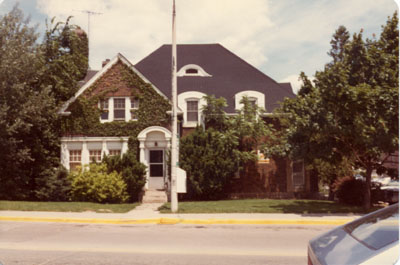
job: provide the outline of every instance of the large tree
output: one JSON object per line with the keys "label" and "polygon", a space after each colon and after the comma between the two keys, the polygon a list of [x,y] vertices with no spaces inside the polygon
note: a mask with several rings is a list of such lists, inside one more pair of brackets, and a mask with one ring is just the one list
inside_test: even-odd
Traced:
{"label": "large tree", "polygon": [[[54,53],[47,53],[49,43],[65,54],[67,45],[55,45],[64,39],[58,33],[48,31],[43,44],[39,43],[36,28],[29,25],[29,19],[25,19],[21,10],[16,5],[9,13],[0,18],[0,184],[0,199],[32,199],[45,198],[47,185],[55,174],[55,169],[59,164],[59,118],[57,114],[58,104],[62,98],[58,92],[60,87],[59,81],[69,89],[71,84],[66,83],[82,76],[82,74],[76,74],[77,70],[70,71],[67,79],[65,75],[65,69],[71,69],[84,68],[84,64],[80,63],[67,56],[50,56]],[[65,67],[54,67],[61,64]],[[54,39],[49,37],[55,35]],[[64,78],[66,82],[61,82]]]}
{"label": "large tree", "polygon": [[325,70],[315,73],[314,86],[303,73],[301,77],[305,84],[296,99],[288,100],[283,104],[282,111],[290,114],[287,121],[288,131],[286,140],[289,144],[292,155],[305,158],[310,164],[316,159],[322,159],[336,166],[351,163],[353,169],[363,169],[366,181],[364,196],[364,208],[369,209],[371,201],[370,197],[371,174],[374,169],[382,169],[389,154],[394,153],[398,148],[398,77],[399,73],[398,56],[398,17],[396,12],[382,28],[382,33],[379,39],[374,38],[364,41],[362,31],[353,35],[352,39],[348,38],[348,31],[342,26],[336,31],[332,41],[332,48],[329,53],[333,60],[325,66]]}

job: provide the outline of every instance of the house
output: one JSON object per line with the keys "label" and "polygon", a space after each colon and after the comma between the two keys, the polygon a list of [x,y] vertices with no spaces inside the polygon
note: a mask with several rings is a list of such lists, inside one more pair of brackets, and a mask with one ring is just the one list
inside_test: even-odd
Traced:
{"label": "house", "polygon": [[[131,148],[138,148],[140,161],[148,167],[146,189],[162,189],[166,181],[166,153],[170,147],[171,134],[170,130],[171,88],[171,44],[162,46],[134,65],[121,54],[104,62],[101,70],[89,72],[75,96],[65,103],[60,112],[64,117],[64,135],[61,139],[61,162],[69,170],[80,164],[86,164],[93,160],[99,161],[105,155],[121,155]],[[229,115],[235,115],[237,110],[241,108],[240,100],[245,95],[255,104],[271,113],[286,98],[294,97],[290,83],[278,83],[221,45],[217,44],[192,44],[177,46],[178,112],[179,125],[178,134],[184,137],[202,122],[201,107],[206,103],[202,96],[209,95],[226,98],[228,105],[225,111]],[[287,159],[280,161],[261,158],[255,173],[262,181],[263,191],[285,193],[300,190],[310,190],[310,184],[305,175],[302,163],[293,163]]]}

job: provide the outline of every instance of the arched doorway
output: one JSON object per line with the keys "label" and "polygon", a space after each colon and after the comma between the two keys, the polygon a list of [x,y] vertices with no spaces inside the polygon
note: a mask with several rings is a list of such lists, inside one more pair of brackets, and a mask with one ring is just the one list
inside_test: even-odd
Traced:
{"label": "arched doorway", "polygon": [[165,185],[168,181],[167,176],[167,163],[166,165],[167,151],[170,149],[171,133],[168,129],[158,126],[152,126],[145,129],[139,133],[138,138],[140,142],[140,162],[147,166],[146,179],[145,189],[147,190],[164,189]]}

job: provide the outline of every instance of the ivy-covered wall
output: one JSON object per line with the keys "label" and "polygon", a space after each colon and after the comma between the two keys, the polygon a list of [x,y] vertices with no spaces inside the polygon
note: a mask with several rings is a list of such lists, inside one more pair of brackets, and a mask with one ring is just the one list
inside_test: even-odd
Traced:
{"label": "ivy-covered wall", "polygon": [[[150,126],[161,126],[169,128],[170,121],[170,117],[166,112],[172,108],[169,101],[154,90],[152,86],[144,81],[132,70],[124,63],[119,60],[113,66],[67,108],[71,115],[63,117],[62,124],[61,123],[63,136],[130,136],[135,139],[140,131]],[[137,121],[116,121],[105,123],[100,123],[100,115],[101,111],[98,106],[98,101],[109,97],[134,97],[139,99],[139,108],[136,112],[138,117]]]}

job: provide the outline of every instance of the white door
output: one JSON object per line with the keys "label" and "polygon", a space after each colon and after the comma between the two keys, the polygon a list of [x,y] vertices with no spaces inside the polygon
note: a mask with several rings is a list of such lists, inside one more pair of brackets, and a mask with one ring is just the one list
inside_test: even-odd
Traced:
{"label": "white door", "polygon": [[149,189],[164,189],[164,151],[162,150],[149,150]]}

